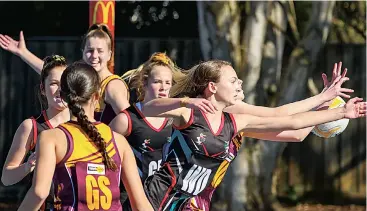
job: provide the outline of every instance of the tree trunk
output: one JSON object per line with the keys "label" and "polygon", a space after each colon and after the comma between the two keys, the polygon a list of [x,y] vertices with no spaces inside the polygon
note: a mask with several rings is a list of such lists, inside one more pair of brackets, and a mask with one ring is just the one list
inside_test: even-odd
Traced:
{"label": "tree trunk", "polygon": [[[247,17],[242,42],[242,46],[245,46],[245,50],[243,58],[245,66],[245,69],[243,69],[238,73],[240,78],[244,81],[243,86],[244,92],[246,97],[245,101],[251,104],[255,104],[256,94],[256,86],[260,77],[261,64],[263,53],[263,49],[267,26],[267,10],[271,2],[250,2],[251,8],[251,13],[249,17]],[[248,201],[256,201],[260,208],[263,203],[258,201],[262,199],[256,190],[260,188],[257,186],[253,186],[253,184],[258,184],[257,179],[260,174],[260,165],[258,164],[260,153],[259,149],[253,140],[246,140],[246,142],[240,151],[236,160],[232,163],[226,178],[226,184],[228,184],[228,191],[225,191],[226,196],[230,196],[228,210],[234,211],[245,210]]]}
{"label": "tree trunk", "polygon": [[[279,88],[281,76],[283,55],[285,44],[285,34],[287,30],[287,2],[283,1],[275,2],[271,5],[270,12],[269,21],[263,55],[261,76],[259,82],[260,85],[257,90],[258,96],[256,99],[256,104],[259,105],[272,107],[276,105],[277,92]],[[261,196],[264,205],[263,209],[267,210],[271,209],[271,205],[276,201],[274,196],[272,193],[275,189],[273,185],[273,172],[277,163],[277,159],[280,154],[279,147],[278,148],[279,143],[266,141],[259,141],[261,153],[259,163],[261,163],[261,171],[259,177],[260,193],[257,194]]]}
{"label": "tree trunk", "polygon": [[[317,60],[317,56],[321,49],[324,45],[328,34],[332,16],[332,12],[335,2],[331,1],[326,1],[324,2],[313,2],[313,10],[307,33],[296,48],[292,52],[289,64],[286,70],[286,74],[282,80],[284,89],[283,90],[278,104],[281,105],[303,99],[306,97],[307,78],[311,72],[310,69],[312,69]],[[258,160],[252,164],[253,160],[241,160],[245,170],[248,166],[259,166],[254,169],[258,168],[262,170],[252,171],[260,174],[254,176],[258,177],[255,179],[250,176],[244,180],[252,180],[258,183],[255,185],[247,186],[246,188],[251,191],[251,196],[260,196],[261,199],[252,204],[247,201],[246,208],[260,210],[271,210],[272,206],[271,205],[275,198],[271,194],[271,187],[273,187],[273,173],[276,167],[277,157],[281,155],[287,144],[285,143],[265,141],[260,141],[258,146],[259,152]],[[246,184],[251,185],[248,181]],[[252,150],[245,150],[246,152]],[[254,186],[259,188],[254,188]]]}
{"label": "tree trunk", "polygon": [[[310,71],[308,71],[317,60],[317,55],[327,38],[334,5],[335,1],[325,1],[323,2],[312,2],[313,9],[308,29],[302,39],[292,53],[289,64],[285,71],[284,76],[280,76],[282,57],[284,46],[284,37],[275,29],[272,34],[267,33],[267,12],[270,2],[250,2],[252,14],[246,20],[246,27],[243,33],[243,39],[240,39],[240,12],[237,2],[198,2],[199,29],[202,53],[205,60],[212,59],[222,59],[231,61],[238,72],[240,78],[244,80],[243,86],[246,96],[246,102],[255,104],[256,100],[257,84],[276,84],[276,92],[281,92],[278,105],[284,104],[305,98],[307,77]],[[273,198],[271,197],[272,177],[276,164],[277,157],[282,153],[287,144],[263,141],[246,140],[236,160],[232,163],[224,180],[216,194],[220,203],[214,203],[211,210],[269,210]],[[278,23],[281,29],[286,26],[284,22],[284,14],[280,14],[280,7],[276,6],[271,10],[273,15],[281,15],[271,21]],[[265,35],[269,35],[264,50]],[[219,205],[225,201],[229,203],[225,205]],[[263,102],[269,102],[265,96]],[[261,72],[261,65],[263,65],[263,72]]]}
{"label": "tree trunk", "polygon": [[232,62],[235,67],[240,64],[241,55],[240,48],[240,22],[240,14],[237,2],[233,1],[223,2],[216,2],[198,1],[197,3],[199,27],[200,41],[201,49],[204,60],[215,59],[219,59]]}
{"label": "tree trunk", "polygon": [[276,93],[279,89],[280,82],[281,76],[283,55],[285,44],[285,34],[287,30],[287,18],[286,16],[287,2],[283,1],[279,1],[272,4],[270,10],[269,23],[267,29],[266,39],[263,50],[262,70],[259,82],[260,85],[257,90],[258,96],[255,102],[259,105],[268,106],[274,106],[276,102]]}
{"label": "tree trunk", "polygon": [[264,42],[266,33],[267,25],[267,8],[271,2],[263,2],[259,1],[257,2],[251,2],[251,15],[246,19],[246,23],[243,35],[242,46],[245,46],[245,52],[243,57],[245,65],[245,70],[241,69],[239,73],[239,77],[244,81],[243,86],[244,93],[246,97],[245,101],[254,105],[256,96],[256,85],[260,77],[261,63],[262,59]]}

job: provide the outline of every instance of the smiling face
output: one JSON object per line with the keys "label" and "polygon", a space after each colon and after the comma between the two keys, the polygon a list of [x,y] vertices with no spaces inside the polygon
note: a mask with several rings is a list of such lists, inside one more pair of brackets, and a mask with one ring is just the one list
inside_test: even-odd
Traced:
{"label": "smiling face", "polygon": [[107,64],[108,62],[111,58],[111,49],[109,43],[107,39],[102,37],[93,36],[88,38],[87,39],[84,47],[83,54],[83,59],[86,63],[90,65],[98,72],[102,71],[103,70],[108,70],[108,66]]}
{"label": "smiling face", "polygon": [[159,65],[155,65],[150,72],[145,85],[144,87],[145,89],[145,101],[147,101],[158,98],[168,98],[169,91],[172,86],[172,73],[171,69],[166,66]]}
{"label": "smiling face", "polygon": [[50,70],[49,74],[45,79],[43,82],[43,89],[42,93],[46,96],[47,100],[48,107],[51,108],[58,110],[62,110],[66,108],[65,107],[66,103],[61,99],[60,94],[60,82],[61,76],[66,67],[61,66],[57,66]]}

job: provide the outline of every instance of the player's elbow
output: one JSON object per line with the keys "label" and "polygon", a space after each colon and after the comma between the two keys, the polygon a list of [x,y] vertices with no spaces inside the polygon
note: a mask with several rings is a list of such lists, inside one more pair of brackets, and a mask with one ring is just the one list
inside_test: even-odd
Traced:
{"label": "player's elbow", "polygon": [[4,167],[2,174],[1,179],[2,184],[5,186],[9,186],[14,184],[13,180],[12,182],[10,175],[9,177],[8,172]]}
{"label": "player's elbow", "polygon": [[9,186],[13,185],[13,183],[5,178],[4,179],[2,176],[1,181],[4,186]]}
{"label": "player's elbow", "polygon": [[291,139],[292,142],[302,142],[304,139],[304,137],[298,134],[295,134]]}
{"label": "player's elbow", "polygon": [[299,135],[298,131],[286,131],[285,133],[281,133],[278,137],[279,137],[281,141],[292,142],[302,142],[304,137],[300,134]]}
{"label": "player's elbow", "polygon": [[293,142],[302,142],[307,136],[309,132],[308,130],[302,129],[300,130],[295,130],[290,132],[292,133],[288,134],[290,137],[290,139],[289,140]]}
{"label": "player's elbow", "polygon": [[8,179],[7,181],[6,175],[5,177],[3,172],[1,179],[1,181],[4,186],[8,186],[12,185],[10,181]]}
{"label": "player's elbow", "polygon": [[45,198],[47,198],[49,194],[49,190],[48,190],[44,188],[38,187],[37,186],[33,188],[34,196],[35,196],[35,200],[43,201],[47,199]]}

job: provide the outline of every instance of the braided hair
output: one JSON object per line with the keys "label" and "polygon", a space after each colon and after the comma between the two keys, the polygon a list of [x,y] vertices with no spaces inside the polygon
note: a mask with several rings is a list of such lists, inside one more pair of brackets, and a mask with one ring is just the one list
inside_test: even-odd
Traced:
{"label": "braided hair", "polygon": [[100,79],[98,74],[93,67],[83,62],[75,62],[66,68],[61,77],[61,89],[60,93],[61,97],[68,105],[70,111],[72,115],[76,117],[78,123],[82,129],[95,144],[99,148],[99,152],[102,154],[104,163],[108,169],[115,171],[117,167],[113,160],[109,156],[106,149],[106,143],[97,129],[93,123],[89,121],[87,117],[83,108],[83,105],[87,104],[92,97],[97,94],[100,88]]}

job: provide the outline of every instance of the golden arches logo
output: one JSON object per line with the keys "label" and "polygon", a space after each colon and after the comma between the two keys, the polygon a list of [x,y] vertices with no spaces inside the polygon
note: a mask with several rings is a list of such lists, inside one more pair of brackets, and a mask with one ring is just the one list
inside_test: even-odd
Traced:
{"label": "golden arches logo", "polygon": [[93,24],[97,23],[96,22],[98,7],[101,6],[102,11],[102,15],[103,19],[102,20],[104,24],[108,24],[108,18],[109,12],[111,9],[112,15],[112,25],[114,25],[115,15],[115,6],[113,2],[111,1],[110,1],[106,3],[101,0],[100,0],[95,4],[93,14]]}

